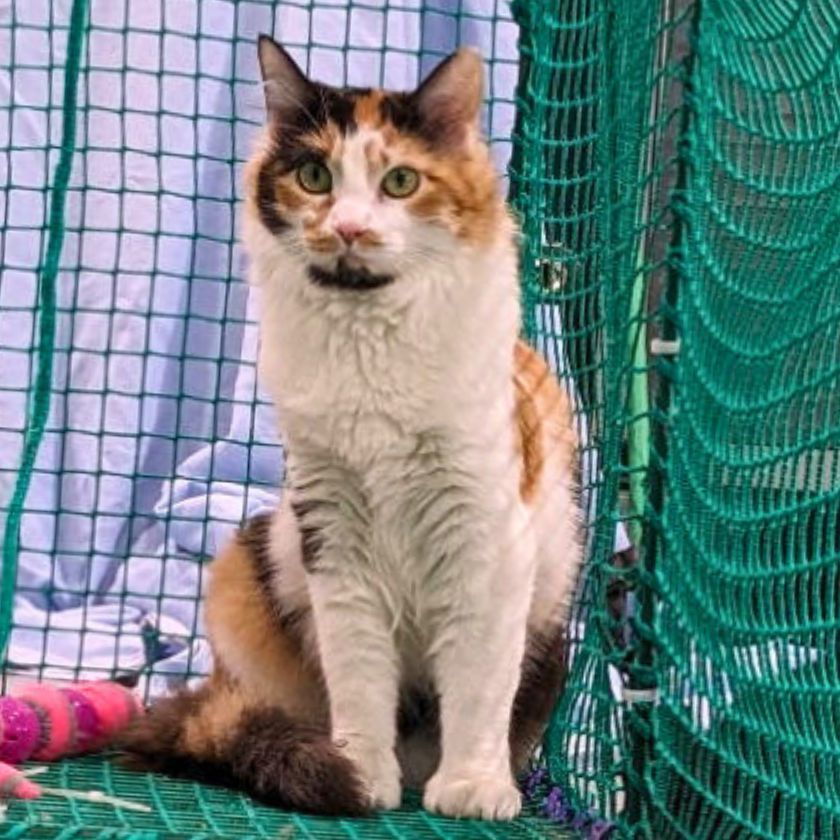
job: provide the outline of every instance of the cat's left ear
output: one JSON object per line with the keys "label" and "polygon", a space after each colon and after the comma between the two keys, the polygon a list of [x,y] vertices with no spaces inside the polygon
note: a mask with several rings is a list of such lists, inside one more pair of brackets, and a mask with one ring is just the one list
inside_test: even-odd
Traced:
{"label": "cat's left ear", "polygon": [[266,34],[260,34],[258,41],[258,53],[264,88],[267,113],[271,116],[284,121],[303,108],[311,96],[313,85],[283,47]]}
{"label": "cat's left ear", "polygon": [[438,65],[414,93],[412,97],[428,135],[433,137],[442,144],[461,144],[469,134],[469,129],[476,127],[483,99],[483,61],[477,50],[470,48],[461,48]]}

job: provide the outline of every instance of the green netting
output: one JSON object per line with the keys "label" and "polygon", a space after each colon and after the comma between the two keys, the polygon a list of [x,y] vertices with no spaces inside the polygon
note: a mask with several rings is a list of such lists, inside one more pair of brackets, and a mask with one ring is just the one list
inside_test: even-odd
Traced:
{"label": "green netting", "polygon": [[56,766],[50,774],[38,777],[43,784],[78,790],[104,790],[127,801],[145,803],[153,807],[152,813],[110,809],[94,804],[57,798],[45,799],[35,805],[15,806],[14,824],[6,828],[0,823],[0,838],[96,838],[116,840],[162,840],[168,838],[251,840],[258,838],[289,840],[293,838],[394,840],[405,837],[427,840],[478,838],[505,840],[533,840],[546,837],[560,839],[570,836],[558,829],[546,831],[544,821],[531,812],[512,825],[497,825],[434,818],[419,810],[416,797],[411,798],[403,810],[368,819],[341,820],[300,816],[257,805],[246,797],[218,788],[206,788],[193,783],[164,780],[118,769],[108,762],[95,758],[68,762]]}
{"label": "green netting", "polygon": [[680,211],[687,231],[679,246],[680,277],[672,293],[681,345],[667,435],[668,458],[655,573],[661,599],[654,624],[661,700],[653,721],[653,764],[649,767],[650,817],[669,833],[724,837],[831,837],[840,834],[840,492],[840,132],[840,9],[835,2],[800,4],[706,4],[693,27],[696,49],[690,80],[691,109],[686,140],[687,171]]}
{"label": "green netting", "polygon": [[[549,730],[542,762],[568,803],[616,822],[622,834],[657,838],[840,837],[840,49],[840,12],[834,0],[564,0],[382,1],[74,0],[72,9],[26,0],[0,14],[1,82],[17,92],[42,79],[40,100],[0,99],[4,153],[0,304],[0,509],[5,520],[0,617],[0,645],[7,650],[4,684],[23,673],[55,678],[121,673],[179,652],[178,670],[204,668],[195,595],[220,522],[238,520],[246,509],[177,505],[184,482],[210,500],[219,486],[246,483],[250,494],[277,483],[258,466],[274,445],[262,431],[262,404],[253,379],[253,314],[246,300],[235,234],[240,171],[259,112],[253,43],[257,31],[273,31],[327,78],[358,83],[402,77],[409,86],[436,56],[462,41],[483,44],[490,72],[488,129],[500,164],[508,157],[510,195],[523,229],[524,330],[574,388],[582,452],[589,557],[573,611],[570,683]],[[545,837],[561,831],[532,810],[511,828],[432,819],[415,808],[367,821],[332,822],[279,814],[225,792],[116,771],[106,760],[57,766],[54,780],[78,789],[99,788],[153,804],[151,816],[54,801],[12,808],[0,837]],[[139,598],[153,619],[142,624],[140,644],[101,621],[103,603],[130,625]],[[147,664],[145,689],[163,688],[177,669]],[[614,541],[619,521],[632,536],[636,551],[616,555]],[[568,824],[573,816],[554,799],[548,810]],[[78,609],[83,630],[66,619],[68,607]],[[54,608],[22,611],[21,601]]]}

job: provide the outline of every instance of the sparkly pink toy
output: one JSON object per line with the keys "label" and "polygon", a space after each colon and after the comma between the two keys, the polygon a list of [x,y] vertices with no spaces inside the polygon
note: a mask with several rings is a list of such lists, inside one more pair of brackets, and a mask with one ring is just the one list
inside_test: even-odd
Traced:
{"label": "sparkly pink toy", "polygon": [[139,701],[132,692],[118,684],[110,682],[87,682],[58,687],[47,684],[32,684],[17,690],[14,695],[0,697],[0,797],[35,798],[41,794],[41,789],[13,766],[29,760],[52,761],[63,757],[90,752],[103,747],[143,709]]}

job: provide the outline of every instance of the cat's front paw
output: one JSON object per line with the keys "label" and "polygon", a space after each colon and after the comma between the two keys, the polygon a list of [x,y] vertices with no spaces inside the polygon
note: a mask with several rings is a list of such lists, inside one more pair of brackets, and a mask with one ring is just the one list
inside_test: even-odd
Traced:
{"label": "cat's front paw", "polygon": [[423,804],[427,810],[451,817],[474,818],[489,820],[511,820],[517,817],[521,809],[521,795],[511,778],[497,775],[459,777],[437,773],[428,781],[424,795]]}
{"label": "cat's front paw", "polygon": [[402,797],[402,789],[398,770],[396,775],[386,774],[371,778],[368,783],[372,805],[373,809],[392,810],[400,808]]}
{"label": "cat's front paw", "polygon": [[393,750],[380,748],[354,739],[339,740],[343,752],[354,764],[368,793],[371,807],[375,809],[392,810],[400,807],[402,796],[401,771]]}

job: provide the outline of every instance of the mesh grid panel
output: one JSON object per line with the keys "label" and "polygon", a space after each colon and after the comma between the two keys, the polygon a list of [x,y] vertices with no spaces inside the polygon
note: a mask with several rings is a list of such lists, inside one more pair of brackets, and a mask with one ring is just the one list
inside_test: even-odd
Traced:
{"label": "mesh grid panel", "polygon": [[[10,45],[9,89],[16,93],[5,109],[8,136],[3,305],[10,323],[4,348],[4,481],[14,484],[26,427],[39,456],[17,489],[26,492],[25,516],[17,518],[24,499],[16,498],[6,546],[7,564],[18,563],[17,598],[33,608],[16,611],[8,664],[53,677],[98,676],[148,666],[152,691],[165,687],[167,673],[202,673],[208,665],[195,604],[203,563],[245,515],[273,503],[283,471],[272,414],[257,394],[254,372],[256,333],[243,276],[244,260],[236,240],[242,167],[264,112],[257,80],[256,37],[260,31],[276,32],[310,73],[338,84],[382,82],[408,88],[459,41],[481,42],[488,57],[490,99],[485,125],[501,168],[509,153],[516,69],[516,27],[508,15],[463,13],[448,2],[432,13],[417,3],[178,2],[73,3],[78,25],[70,29],[70,8],[44,2],[16,5],[2,33]],[[38,365],[46,372],[41,397],[27,419],[27,387]],[[71,87],[74,101],[61,108],[64,82]],[[4,633],[8,631],[10,597],[4,601]],[[41,255],[50,247],[55,253],[42,267]],[[4,575],[8,596],[16,576]],[[35,101],[47,90],[53,101]],[[63,146],[65,167],[56,167]]]}
{"label": "mesh grid panel", "polygon": [[97,759],[84,759],[58,765],[49,776],[39,777],[39,782],[79,790],[102,790],[128,801],[145,803],[154,809],[148,814],[53,798],[24,806],[15,806],[13,825],[5,829],[0,823],[0,838],[96,838],[116,840],[159,840],[166,838],[253,840],[257,838],[332,840],[398,840],[406,837],[421,840],[481,838],[486,840],[534,840],[545,838],[560,840],[571,835],[556,827],[546,826],[545,821],[534,813],[528,813],[513,824],[495,824],[440,819],[420,811],[416,797],[410,797],[404,809],[374,818],[345,820],[305,817],[257,805],[247,798],[221,789],[204,787],[188,782],[177,782],[117,769],[110,763]]}
{"label": "mesh grid panel", "polygon": [[[254,374],[256,334],[237,238],[241,168],[263,109],[256,78],[255,35],[272,31],[313,75],[330,82],[407,88],[459,42],[480,45],[488,66],[487,133],[522,227],[524,331],[572,388],[579,430],[588,558],[572,611],[570,680],[548,733],[542,762],[564,797],[547,802],[554,820],[572,825],[576,808],[613,821],[621,834],[659,838],[833,837],[840,833],[840,613],[840,271],[840,52],[840,15],[833,0],[646,0],[634,4],[605,0],[319,0],[25,1],[0,13],[0,131],[4,187],[0,194],[0,514],[5,518],[0,618],[5,680],[140,675],[145,693],[155,694],[209,666],[197,603],[204,564],[242,518],[274,503],[284,467],[270,406],[260,396]],[[117,771],[106,759],[59,764],[52,783],[105,790],[152,804],[151,816],[56,800],[13,808],[0,837],[152,837],[561,837],[537,803],[512,828],[433,819],[416,808],[371,820],[333,822],[271,812],[236,794]],[[635,552],[615,553],[619,524],[632,536]]]}
{"label": "mesh grid panel", "polygon": [[691,75],[692,113],[687,140],[690,165],[682,208],[687,232],[680,249],[682,275],[674,296],[681,346],[669,424],[667,482],[656,573],[661,602],[655,625],[662,699],[654,721],[654,763],[650,772],[653,818],[662,820],[669,832],[720,837],[831,837],[840,834],[840,674],[837,654],[840,649],[840,388],[840,255],[838,45],[840,17],[836,3],[708,5],[695,24],[697,51]]}

